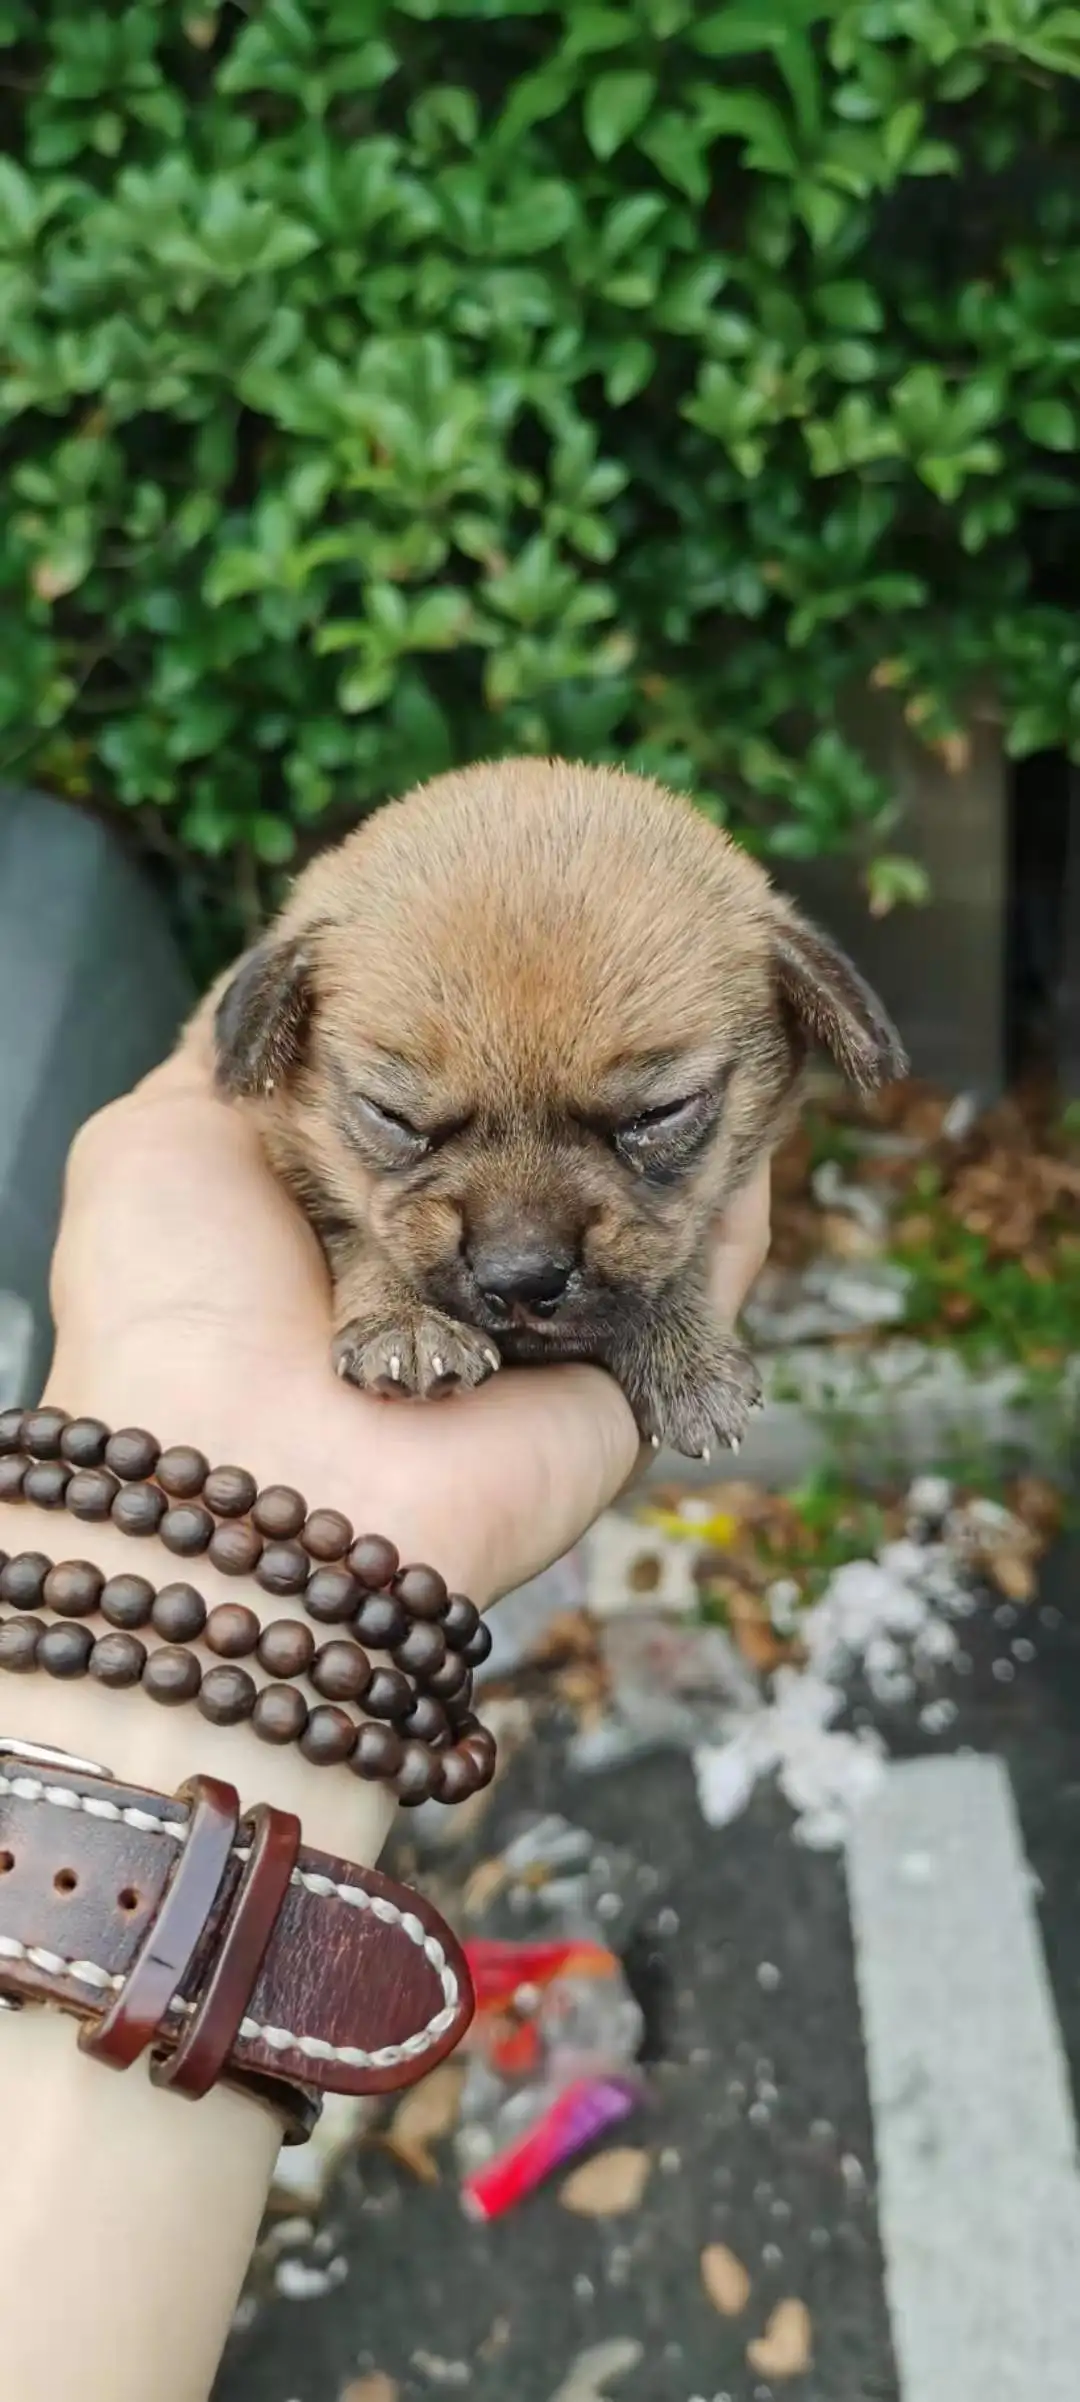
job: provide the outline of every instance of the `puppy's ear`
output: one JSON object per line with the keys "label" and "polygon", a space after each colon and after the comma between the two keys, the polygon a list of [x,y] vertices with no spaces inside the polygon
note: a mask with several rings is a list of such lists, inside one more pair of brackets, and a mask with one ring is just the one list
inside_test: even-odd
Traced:
{"label": "puppy's ear", "polygon": [[780,998],[807,1046],[814,1043],[828,1051],[847,1079],[859,1090],[866,1093],[907,1074],[908,1061],[902,1040],[879,999],[838,945],[785,904],[776,907],[772,939]]}
{"label": "puppy's ear", "polygon": [[244,955],[218,1003],[214,1017],[217,1084],[233,1097],[249,1097],[264,1093],[286,1080],[301,1062],[313,997],[311,940],[306,936],[283,942],[270,938]]}

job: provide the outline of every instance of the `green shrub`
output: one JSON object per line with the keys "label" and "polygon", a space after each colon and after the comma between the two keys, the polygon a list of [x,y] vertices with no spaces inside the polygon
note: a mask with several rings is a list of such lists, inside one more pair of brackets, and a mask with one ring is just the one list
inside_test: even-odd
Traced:
{"label": "green shrub", "polygon": [[[995,688],[1013,751],[1080,743],[1080,626],[1074,613],[1080,438],[1080,9],[1044,0],[284,0],[0,1],[0,591],[0,767],[137,815],[141,834],[251,916],[275,872],[388,791],[452,762],[518,748],[630,759],[698,792],[766,854],[804,856],[863,838],[888,854],[889,799],[837,727],[844,696],[867,681],[896,688],[921,735],[957,758],[972,689]],[[913,879],[888,856],[875,870],[879,903]]]}

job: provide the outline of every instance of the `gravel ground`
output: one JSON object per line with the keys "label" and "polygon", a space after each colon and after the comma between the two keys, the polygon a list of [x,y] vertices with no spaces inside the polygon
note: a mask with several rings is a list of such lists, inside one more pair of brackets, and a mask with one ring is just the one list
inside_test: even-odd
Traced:
{"label": "gravel ground", "polygon": [[[369,2148],[341,2174],[324,2214],[324,2254],[340,2282],[313,2300],[272,2299],[232,2342],[214,2402],[438,2402],[459,2392],[489,2402],[663,2402],[901,2402],[885,2304],[872,2129],[844,1871],[840,1859],[796,1847],[786,1807],[767,1789],[721,1834],[703,1827],[687,1763],[671,1755],[592,1779],[569,1779],[555,1737],[544,1736],[515,1762],[483,1833],[486,1852],[498,1849],[498,1828],[523,1807],[554,1808],[658,1873],[632,1952],[632,1973],[649,2022],[651,2101],[613,2140],[646,2147],[651,2170],[640,2206],[624,2217],[586,2222],[560,2207],[557,2182],[493,2228],[472,2228],[461,2215],[452,2182],[419,2188],[388,2155]],[[1001,1680],[1020,1622],[990,1605],[970,1628],[973,1671],[963,1684],[960,1717],[940,1741],[895,1718],[888,1723],[893,1751],[996,1750],[1007,1762],[1033,1869],[1054,1997],[1075,2087],[1080,2060],[1080,1935],[1075,1905],[1080,1856],[1080,1547],[1069,1541],[1048,1561],[1039,1607],[1023,1613],[1022,1638],[1036,1654]],[[813,2366],[803,2375],[770,2382],[747,2354],[784,2297],[805,2304],[813,2330]],[[727,2245],[750,2273],[751,2301],[737,2319],[720,2316],[702,2289],[701,2252],[710,2244]],[[563,2387],[578,2357],[611,2338],[627,2347],[599,2387]]]}

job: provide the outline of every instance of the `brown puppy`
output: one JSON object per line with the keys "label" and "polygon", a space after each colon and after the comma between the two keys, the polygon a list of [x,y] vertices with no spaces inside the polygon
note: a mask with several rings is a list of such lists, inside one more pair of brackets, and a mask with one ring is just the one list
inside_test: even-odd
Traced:
{"label": "brown puppy", "polygon": [[335,1284],[337,1370],[364,1387],[429,1395],[480,1383],[503,1362],[585,1358],[605,1364],[626,1391],[643,1434],[697,1456],[739,1440],[760,1391],[752,1359],[705,1302],[706,1239],[718,1213],[791,1121],[806,1053],[818,1041],[863,1090],[904,1072],[903,1047],[881,1006],[846,959],[773,891],[763,870],[686,802],[629,774],[527,758],[445,776],[382,811],[302,875],[274,928],[238,968],[214,1008],[219,1085],[256,1109],[270,1159],[304,1206],[323,1241]]}

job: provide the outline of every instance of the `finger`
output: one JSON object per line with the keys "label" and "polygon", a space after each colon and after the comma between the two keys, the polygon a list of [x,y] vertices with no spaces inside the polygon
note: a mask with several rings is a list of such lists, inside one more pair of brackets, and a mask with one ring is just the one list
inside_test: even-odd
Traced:
{"label": "finger", "polygon": [[766,1159],[733,1199],[715,1231],[709,1278],[710,1299],[719,1317],[730,1324],[737,1318],[749,1291],[768,1256],[771,1228],[771,1161]]}
{"label": "finger", "polygon": [[484,1590],[496,1593],[525,1582],[571,1548],[597,1516],[624,1488],[639,1457],[639,1441],[630,1408],[615,1381],[596,1367],[568,1366],[502,1371],[480,1390],[441,1405],[422,1404],[387,1410],[356,1395],[343,1396],[345,1408],[352,1402],[357,1423],[377,1408],[381,1501],[384,1511],[399,1499],[416,1536],[418,1520],[432,1513],[432,1541],[445,1543],[447,1496],[454,1494],[469,1526],[484,1528]]}

